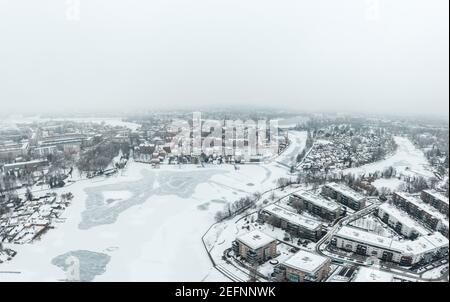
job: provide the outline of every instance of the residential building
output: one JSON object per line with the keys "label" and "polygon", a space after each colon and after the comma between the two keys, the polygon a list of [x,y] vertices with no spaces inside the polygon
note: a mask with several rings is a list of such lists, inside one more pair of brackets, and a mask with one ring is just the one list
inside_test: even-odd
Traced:
{"label": "residential building", "polygon": [[251,264],[262,263],[277,256],[277,243],[275,239],[258,230],[254,230],[238,237],[233,243],[233,250],[239,255],[245,259]]}
{"label": "residential building", "polygon": [[304,250],[300,250],[295,254],[280,265],[282,267],[277,269],[283,272],[283,279],[292,282],[318,282],[322,281],[329,275],[330,271],[330,267],[331,261],[329,258],[318,255]]}
{"label": "residential building", "polygon": [[327,199],[320,195],[316,195],[305,191],[299,193],[295,193],[291,195],[291,201],[299,200],[302,204],[302,207],[311,213],[319,216],[328,220],[333,221],[341,216],[341,206],[335,202]]}
{"label": "residential building", "polygon": [[3,172],[18,171],[23,170],[27,170],[32,171],[38,168],[44,167],[48,165],[48,164],[47,160],[34,160],[32,161],[20,162],[9,164],[5,164],[2,169],[3,169]]}
{"label": "residential building", "polygon": [[333,182],[329,183],[322,187],[322,194],[333,199],[342,204],[354,210],[359,210],[365,207],[366,197],[359,193],[344,185],[337,183]]}
{"label": "residential building", "polygon": [[311,240],[315,242],[319,240],[322,236],[322,224],[314,220],[309,219],[299,214],[281,207],[275,204],[272,204],[262,209],[259,213],[258,219],[260,220],[281,228],[285,230],[292,235]]}
{"label": "residential building", "polygon": [[11,161],[18,157],[26,156],[28,154],[29,146],[28,142],[22,143],[14,143],[10,142],[12,143],[8,143],[2,144],[0,146],[0,161],[7,161],[5,162]]}
{"label": "residential building", "polygon": [[354,227],[344,226],[334,235],[335,243],[338,248],[353,252],[365,256],[376,257],[384,261],[390,261],[406,266],[410,266],[419,263],[427,263],[433,261],[434,257],[439,257],[448,252],[449,240],[437,231],[430,235],[422,236],[414,240],[406,240],[400,241],[395,239],[382,236],[359,229]]}
{"label": "residential building", "polygon": [[383,221],[394,229],[400,234],[408,238],[422,236],[431,233],[430,231],[413,219],[406,213],[393,205],[391,205],[388,203],[384,203],[379,206],[376,212],[378,217],[380,217]]}
{"label": "residential building", "polygon": [[421,192],[421,199],[425,202],[429,204],[440,211],[441,213],[446,214],[448,215],[449,211],[449,198],[440,193],[435,190],[425,190]]}

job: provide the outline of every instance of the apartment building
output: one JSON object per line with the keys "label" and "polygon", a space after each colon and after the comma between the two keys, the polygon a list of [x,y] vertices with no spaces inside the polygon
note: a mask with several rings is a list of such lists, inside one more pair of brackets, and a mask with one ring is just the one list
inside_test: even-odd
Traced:
{"label": "apartment building", "polygon": [[277,244],[275,239],[258,230],[254,230],[247,233],[236,238],[236,239],[233,243],[233,249],[237,255],[239,255],[245,259],[251,264],[262,263],[277,256]]}
{"label": "apartment building", "polygon": [[319,240],[322,236],[322,224],[316,221],[307,218],[299,214],[281,207],[275,204],[273,204],[266,207],[259,212],[258,219],[262,221],[266,222],[282,229],[295,236],[308,239],[315,242]]}
{"label": "apartment building", "polygon": [[323,218],[331,221],[335,220],[341,216],[341,206],[335,202],[327,199],[322,196],[313,194],[309,192],[303,191],[299,193],[295,193],[290,196],[290,201],[300,201],[304,209],[311,213],[319,216]]}
{"label": "apartment building", "polygon": [[329,258],[318,255],[304,250],[300,250],[295,254],[291,257],[278,266],[276,271],[281,272],[281,281],[298,282],[319,282],[324,280],[329,274],[331,269],[330,268],[331,261]]}
{"label": "apartment building", "polygon": [[68,153],[71,152],[79,152],[83,143],[86,139],[86,137],[80,134],[65,134],[62,135],[47,137],[43,140],[39,142],[39,147],[45,147],[54,146],[61,150]]}
{"label": "apartment building", "polygon": [[449,226],[448,215],[442,213],[438,210],[430,205],[425,203],[415,196],[409,194],[404,192],[394,192],[392,199],[395,205],[399,207],[415,218],[421,221],[433,230],[439,231],[447,237],[448,237]]}
{"label": "apartment building", "polygon": [[397,231],[400,234],[404,236],[409,238],[413,238],[430,234],[432,232],[428,230],[418,222],[413,219],[406,213],[393,205],[391,205],[388,203],[384,203],[378,207],[376,212],[377,216],[381,218],[381,220]]}
{"label": "apartment building", "polygon": [[436,191],[437,190],[425,190],[421,192],[421,198],[424,202],[429,204],[440,211],[441,213],[446,214],[448,215],[449,211],[449,198],[445,196],[441,193]]}
{"label": "apartment building", "polygon": [[376,257],[384,261],[390,261],[406,266],[410,266],[417,263],[427,263],[433,260],[434,256],[441,256],[448,252],[449,240],[437,231],[430,235],[422,236],[414,240],[408,240],[400,241],[365,231],[354,227],[344,226],[335,234],[333,240],[338,248],[342,249],[366,256]]}
{"label": "apartment building", "polygon": [[0,161],[7,161],[5,162],[11,161],[18,157],[26,156],[28,154],[29,148],[29,144],[28,142],[24,143],[14,143],[10,142],[12,143],[6,143],[0,144]]}
{"label": "apartment building", "polygon": [[356,211],[361,209],[365,207],[366,197],[359,193],[344,185],[337,183],[333,182],[329,183],[322,187],[322,195],[329,197],[346,206]]}
{"label": "apartment building", "polygon": [[2,167],[3,172],[6,173],[12,171],[19,171],[23,170],[34,171],[35,169],[42,168],[48,166],[48,161],[46,160],[32,160],[34,161],[19,162],[15,163],[7,164]]}

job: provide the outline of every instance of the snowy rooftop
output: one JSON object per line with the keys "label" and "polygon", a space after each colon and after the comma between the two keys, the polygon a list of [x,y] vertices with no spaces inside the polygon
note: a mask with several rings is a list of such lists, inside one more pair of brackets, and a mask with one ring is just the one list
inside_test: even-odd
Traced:
{"label": "snowy rooftop", "polygon": [[339,209],[340,205],[335,202],[328,200],[322,196],[320,195],[316,195],[309,192],[304,191],[302,192],[292,194],[295,196],[297,196],[315,205],[326,209],[329,211],[333,211],[333,212]]}
{"label": "snowy rooftop", "polygon": [[445,203],[448,205],[449,205],[449,198],[448,198],[440,193],[434,190],[425,190],[422,192],[424,192],[432,196],[432,197]]}
{"label": "snowy rooftop", "polygon": [[433,233],[432,235],[422,236],[413,241],[409,240],[401,241],[393,240],[393,239],[364,231],[352,227],[344,226],[335,234],[340,237],[356,241],[363,242],[370,245],[399,252],[400,253],[415,254],[419,254],[439,248],[448,247],[449,240],[438,232]]}
{"label": "snowy rooftop", "polygon": [[408,214],[394,206],[389,204],[390,203],[384,203],[378,207],[385,213],[394,218],[401,223],[411,229],[413,229],[417,231],[420,235],[426,235],[431,233],[416,221],[411,218]]}
{"label": "snowy rooftop", "polygon": [[267,245],[274,241],[275,241],[275,239],[265,234],[258,230],[254,230],[238,237],[237,240],[244,244],[252,249],[258,249]]}
{"label": "snowy rooftop", "polygon": [[393,274],[388,272],[384,272],[374,268],[364,267],[360,267],[356,276],[353,282],[392,282],[393,280]]}
{"label": "snowy rooftop", "polygon": [[425,203],[416,197],[408,194],[404,192],[396,192],[394,193],[401,197],[408,201],[408,202],[413,204],[425,212],[441,221],[444,225],[449,226],[449,222],[444,214],[440,212],[436,209],[428,204]]}
{"label": "snowy rooftop", "polygon": [[328,187],[339,193],[352,199],[358,201],[365,199],[365,197],[361,194],[346,186],[338,183],[333,182],[331,183],[326,184],[326,187]]}
{"label": "snowy rooftop", "polygon": [[263,209],[265,211],[280,218],[290,222],[291,223],[305,228],[311,230],[315,230],[321,227],[321,225],[319,222],[309,219],[306,218],[297,213],[287,210],[275,204],[272,204]]}
{"label": "snowy rooftop", "polygon": [[301,250],[295,254],[284,262],[284,265],[297,270],[311,274],[315,273],[327,262],[328,258],[302,250]]}

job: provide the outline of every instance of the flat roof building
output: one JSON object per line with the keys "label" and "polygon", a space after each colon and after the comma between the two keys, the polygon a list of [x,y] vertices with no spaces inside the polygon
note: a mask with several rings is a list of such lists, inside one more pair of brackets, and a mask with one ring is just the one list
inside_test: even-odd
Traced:
{"label": "flat roof building", "polygon": [[284,268],[285,272],[285,280],[292,282],[319,282],[325,279],[328,275],[330,271],[330,267],[331,259],[303,250],[298,251],[298,252],[281,264]]}
{"label": "flat roof building", "polygon": [[383,222],[385,222],[399,233],[407,237],[414,237],[426,235],[433,233],[428,230],[418,222],[413,219],[406,213],[393,205],[391,205],[388,203],[384,203],[378,207],[377,212],[377,216],[381,218]]}
{"label": "flat roof building", "polygon": [[449,211],[449,198],[445,196],[441,193],[436,191],[437,190],[425,190],[421,192],[421,199],[425,202],[429,204],[440,211],[441,213],[446,214],[448,215]]}
{"label": "flat roof building", "polygon": [[430,235],[422,236],[414,240],[407,240],[401,241],[379,235],[348,226],[343,226],[334,236],[336,239],[336,246],[342,249],[354,252],[354,253],[366,256],[376,257],[384,261],[389,261],[398,263],[402,265],[409,266],[421,262],[429,262],[433,260],[434,256],[443,254],[448,251],[448,239],[441,234],[437,232]]}
{"label": "flat roof building", "polygon": [[272,204],[262,209],[259,214],[258,218],[263,221],[271,224],[277,227],[279,227],[294,235],[314,241],[316,241],[320,239],[322,235],[322,224],[314,220],[305,217],[299,214],[281,207],[275,204]]}
{"label": "flat roof building", "polygon": [[258,263],[262,263],[268,260],[277,256],[277,244],[275,239],[258,230],[254,230],[247,233],[236,238],[236,241],[233,242],[233,249],[235,253],[239,255],[245,259],[251,264]]}
{"label": "flat roof building", "polygon": [[333,182],[327,184],[322,187],[322,194],[333,199],[342,204],[349,207],[354,210],[359,210],[365,207],[366,197],[363,195],[344,185],[337,183]]}
{"label": "flat roof building", "polygon": [[296,199],[301,201],[303,208],[312,213],[321,217],[332,221],[340,217],[341,213],[341,207],[338,203],[329,200],[320,195],[316,195],[305,191],[300,192],[292,194],[291,197],[291,201]]}
{"label": "flat roof building", "polygon": [[447,237],[448,237],[449,225],[448,217],[448,213],[446,214],[441,213],[440,211],[428,204],[422,201],[417,197],[404,192],[394,192],[392,199],[395,205],[399,207],[415,218],[423,222],[433,230],[439,231]]}

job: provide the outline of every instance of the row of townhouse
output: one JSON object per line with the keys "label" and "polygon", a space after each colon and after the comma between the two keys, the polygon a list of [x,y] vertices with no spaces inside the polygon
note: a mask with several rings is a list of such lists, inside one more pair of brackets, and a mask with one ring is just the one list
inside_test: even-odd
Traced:
{"label": "row of townhouse", "polygon": [[420,237],[415,240],[406,240],[402,241],[382,236],[349,226],[344,226],[333,236],[333,242],[338,248],[366,256],[376,257],[384,261],[390,261],[406,266],[410,266],[419,263],[427,263],[434,260],[435,257],[440,257],[448,254],[448,249],[449,243],[448,239],[438,232]]}
{"label": "row of townhouse", "polygon": [[440,211],[441,213],[446,214],[448,215],[449,211],[449,198],[440,193],[435,190],[425,190],[421,192],[421,199],[425,202],[429,204]]}
{"label": "row of townhouse", "polygon": [[320,195],[318,195],[305,191],[300,192],[292,194],[290,197],[290,201],[300,201],[302,208],[306,209],[309,212],[316,215],[328,220],[333,221],[340,217],[342,215],[341,206],[337,203],[333,201],[327,199]]}
{"label": "row of townhouse", "polygon": [[366,197],[363,195],[342,184],[333,182],[327,184],[322,187],[322,195],[331,198],[344,205],[352,209],[357,211],[365,207],[366,203]]}
{"label": "row of townhouse", "polygon": [[273,204],[264,208],[259,212],[258,219],[260,220],[281,228],[285,230],[289,233],[295,236],[308,239],[315,242],[319,240],[322,236],[322,223],[307,218],[299,214],[281,207],[275,204]]}
{"label": "row of townhouse", "polygon": [[408,238],[412,238],[427,235],[432,233],[428,230],[418,222],[413,219],[406,213],[393,205],[386,203],[381,204],[376,211],[377,216],[385,223],[389,225],[399,233]]}
{"label": "row of townhouse", "polygon": [[423,202],[417,197],[404,192],[395,192],[393,195],[392,200],[396,206],[400,208],[406,212],[410,215],[424,223],[433,230],[439,231],[448,238],[449,227],[448,214],[443,214],[433,207]]}

